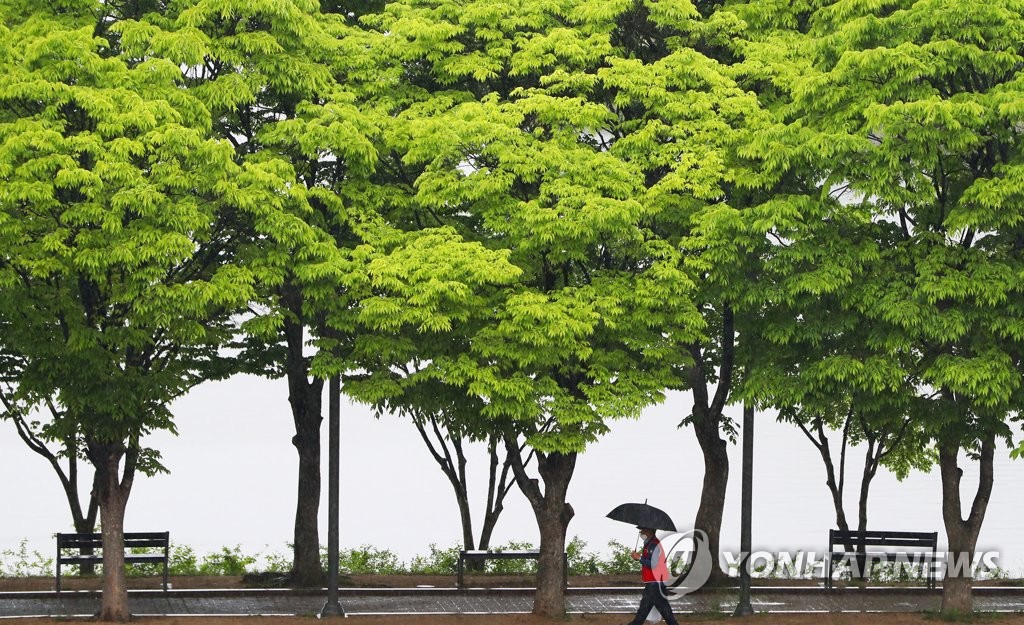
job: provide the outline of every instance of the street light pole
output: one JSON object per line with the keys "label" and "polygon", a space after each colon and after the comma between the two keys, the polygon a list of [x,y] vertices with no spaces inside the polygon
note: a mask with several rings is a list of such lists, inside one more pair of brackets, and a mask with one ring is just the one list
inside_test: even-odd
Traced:
{"label": "street light pole", "polygon": [[345,612],[339,601],[339,580],[338,576],[339,560],[339,524],[340,440],[340,374],[334,374],[329,381],[329,440],[328,537],[328,566],[327,599],[320,613],[320,617],[345,617]]}
{"label": "street light pole", "polygon": [[751,532],[752,502],[752,478],[754,409],[752,404],[744,403],[743,412],[742,486],[741,507],[741,531],[740,548],[741,552],[740,575],[740,594],[739,601],[733,616],[745,616],[754,614],[750,599],[751,587],[751,577],[749,566],[752,547]]}

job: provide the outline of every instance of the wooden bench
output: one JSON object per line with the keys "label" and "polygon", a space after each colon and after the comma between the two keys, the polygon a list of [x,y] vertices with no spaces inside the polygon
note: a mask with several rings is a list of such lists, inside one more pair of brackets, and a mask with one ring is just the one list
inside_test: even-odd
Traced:
{"label": "wooden bench", "polygon": [[[57,533],[56,584],[56,592],[61,592],[61,565],[80,565],[85,564],[102,565],[102,535],[98,533]],[[126,564],[147,563],[163,563],[163,590],[168,590],[169,562],[169,532],[124,533],[124,545],[125,551],[124,560]],[[151,551],[147,553],[131,553],[134,548],[161,549],[163,551]],[[93,553],[83,554],[83,550]],[[67,554],[66,551],[75,551]]]}
{"label": "wooden bench", "polygon": [[[828,562],[825,580],[825,587],[830,590],[833,586],[833,575],[837,562],[851,565],[851,570],[866,576],[873,562],[903,562],[921,566],[926,577],[928,589],[935,589],[935,569],[937,540],[938,532],[850,531],[830,530],[829,535]],[[853,547],[853,552],[846,549],[847,543]],[[837,544],[841,550],[836,550]]]}
{"label": "wooden bench", "polygon": [[[464,584],[465,561],[476,561],[483,562],[489,559],[530,559],[539,560],[540,556],[539,550],[519,550],[497,551],[469,550],[460,550],[457,568],[457,587],[462,588]],[[567,585],[568,577],[568,562],[567,553],[563,553],[563,585]]]}

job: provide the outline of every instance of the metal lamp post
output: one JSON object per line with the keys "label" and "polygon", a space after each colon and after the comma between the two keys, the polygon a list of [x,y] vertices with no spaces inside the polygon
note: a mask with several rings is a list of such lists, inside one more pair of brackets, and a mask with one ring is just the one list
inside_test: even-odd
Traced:
{"label": "metal lamp post", "polygon": [[752,503],[752,476],[754,407],[750,404],[744,403],[743,416],[742,483],[741,510],[741,531],[740,548],[741,552],[740,575],[740,593],[739,602],[734,612],[734,616],[745,616],[754,614],[750,599],[751,587],[751,576],[749,568],[749,561],[752,548],[751,531]]}
{"label": "metal lamp post", "polygon": [[340,375],[336,374],[329,379],[329,439],[328,538],[328,567],[327,598],[319,617],[345,617],[345,612],[339,601],[339,529],[340,433]]}

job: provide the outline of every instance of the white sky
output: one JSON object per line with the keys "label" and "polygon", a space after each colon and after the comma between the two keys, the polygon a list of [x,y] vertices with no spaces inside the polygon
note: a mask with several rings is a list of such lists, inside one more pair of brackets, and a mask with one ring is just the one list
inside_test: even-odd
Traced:
{"label": "white sky", "polygon": [[[297,462],[290,440],[293,432],[285,382],[242,376],[223,382],[208,383],[174,404],[180,437],[156,436],[148,444],[161,450],[171,474],[137,479],[128,507],[127,531],[170,531],[173,543],[191,546],[200,554],[239,544],[245,553],[287,552],[294,520]],[[341,541],[343,548],[367,544],[395,551],[403,560],[428,553],[431,542],[445,548],[456,544],[461,535],[456,504],[449,485],[411,425],[396,416],[375,420],[365,408],[342,402]],[[646,500],[670,513],[680,529],[691,526],[698,502],[702,472],[701,454],[692,431],[675,427],[689,411],[687,395],[677,393],[665,404],[648,410],[641,420],[615,422],[610,433],[579,459],[568,499],[577,513],[568,530],[586,541],[590,549],[604,552],[609,539],[632,544],[636,530],[603,516],[621,502]],[[794,427],[774,422],[774,415],[759,414],[755,429],[754,550],[803,550],[822,552],[835,519],[820,460],[810,443]],[[44,555],[53,552],[53,533],[71,530],[70,517],[58,481],[47,464],[23,445],[10,422],[0,424],[0,499],[7,502],[0,526],[0,550],[14,549],[23,538]],[[870,528],[887,530],[938,531],[944,544],[938,472],[914,474],[901,484],[883,469],[875,480],[869,505]],[[1024,538],[1019,530],[1019,496],[1024,490],[1024,462],[1010,460],[1005,449],[998,450],[993,494],[978,547],[1001,552],[1000,566],[1024,573]],[[537,541],[536,521],[517,488],[512,489],[492,545],[514,540]],[[730,446],[732,468],[723,531],[723,547],[736,550],[739,540],[740,447]],[[853,451],[848,470],[847,516],[855,517],[861,452]],[[323,431],[324,492],[321,505],[321,541],[326,541],[327,433],[326,416]],[[967,465],[963,482],[965,497],[972,497],[978,471]],[[483,448],[477,448],[468,470],[486,470]],[[481,476],[476,501],[479,509],[486,484]]]}

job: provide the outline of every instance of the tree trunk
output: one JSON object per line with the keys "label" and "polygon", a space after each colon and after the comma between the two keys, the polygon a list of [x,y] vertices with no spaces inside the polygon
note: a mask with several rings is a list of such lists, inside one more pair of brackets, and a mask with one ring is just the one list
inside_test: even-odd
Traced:
{"label": "tree trunk", "polygon": [[728,575],[721,567],[721,551],[720,540],[726,490],[728,482],[729,464],[726,441],[719,436],[718,419],[704,417],[694,421],[694,426],[704,459],[704,475],[700,501],[694,522],[694,527],[705,532],[708,538],[708,546],[715,562],[708,585],[721,585],[727,582]]}
{"label": "tree trunk", "polygon": [[291,582],[294,587],[321,587],[324,582],[324,572],[321,564],[318,525],[318,515],[321,492],[321,458],[320,431],[322,419],[322,395],[324,380],[314,378],[310,381],[308,360],[303,354],[305,343],[302,323],[285,320],[285,333],[287,344],[286,368],[289,387],[289,397],[296,433],[292,440],[299,457],[296,513],[294,530],[293,563]]}
{"label": "tree trunk", "polygon": [[973,613],[972,581],[973,577],[972,565],[978,537],[983,522],[993,483],[993,464],[995,437],[994,433],[986,433],[981,441],[979,485],[968,517],[963,519],[960,495],[960,483],[963,471],[958,466],[959,444],[939,445],[939,459],[942,488],[942,510],[949,548],[946,561],[947,571],[943,581],[943,591],[941,611],[943,616],[951,617]]}
{"label": "tree trunk", "polygon": [[299,461],[297,500],[294,534],[294,556],[292,576],[292,584],[299,587],[318,587],[322,585],[324,576],[320,558],[320,548],[318,528],[318,516],[321,491],[321,460],[320,437],[322,380],[308,385],[304,377],[301,381],[305,388],[297,394],[293,391],[290,397],[297,432],[292,441],[298,453]]}
{"label": "tree trunk", "polygon": [[708,383],[709,377],[705,367],[705,355],[701,346],[696,344],[690,346],[689,350],[694,362],[688,371],[689,382],[693,400],[692,424],[704,458],[704,475],[700,501],[694,523],[694,529],[704,531],[708,538],[708,544],[714,564],[707,584],[712,586],[727,584],[728,574],[722,567],[720,539],[729,469],[727,442],[720,435],[724,409],[731,390],[735,351],[734,313],[729,305],[723,308],[721,320],[721,351],[718,372],[718,383],[713,397],[709,396]]}
{"label": "tree trunk", "polygon": [[[124,555],[124,519],[126,507],[132,485],[138,453],[137,449],[126,449],[121,444],[90,441],[88,445],[89,456],[97,471],[96,488],[101,520],[103,553],[103,578],[101,604],[97,617],[101,621],[127,622],[132,617],[129,610]],[[126,458],[123,477],[119,475],[119,465],[122,457]]]}
{"label": "tree trunk", "polygon": [[511,459],[516,482],[530,503],[537,519],[540,536],[540,553],[533,613],[546,618],[565,618],[565,543],[568,525],[574,515],[574,510],[566,501],[567,490],[573,474],[577,457],[577,453],[566,453],[536,454],[538,470],[543,481],[543,493],[537,479],[528,478],[517,442],[506,437],[505,442],[506,449]]}
{"label": "tree trunk", "polygon": [[[548,618],[565,618],[565,552],[567,528],[574,512],[569,504],[565,503],[563,494],[562,498],[546,496],[544,508],[536,513],[540,535],[540,555],[538,564],[537,585],[533,613]],[[566,486],[571,475],[571,467],[570,474],[565,477]],[[552,485],[545,479],[546,489]]]}

